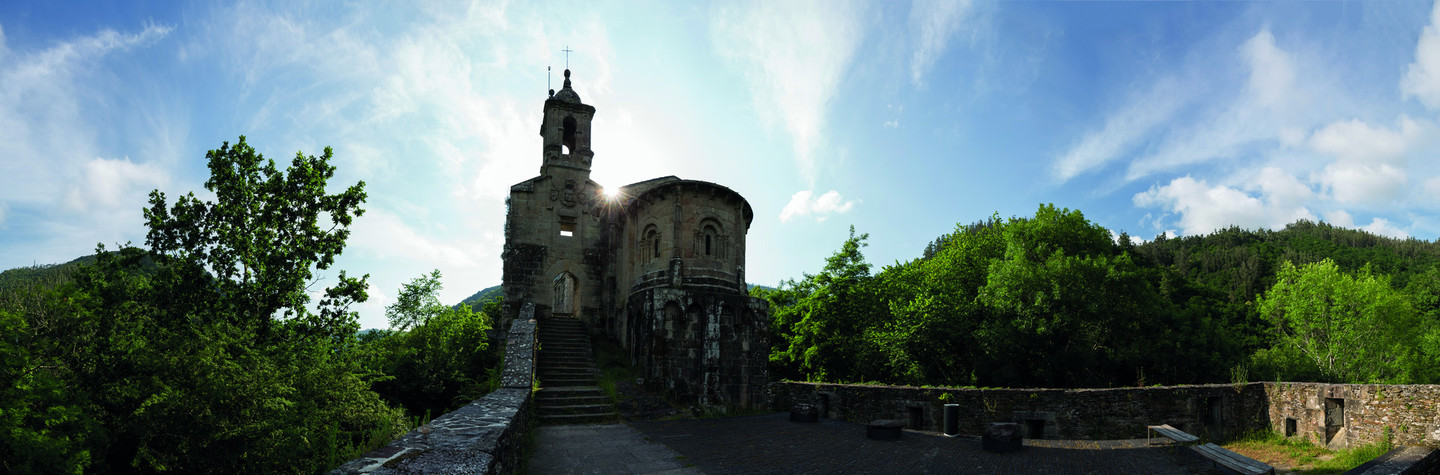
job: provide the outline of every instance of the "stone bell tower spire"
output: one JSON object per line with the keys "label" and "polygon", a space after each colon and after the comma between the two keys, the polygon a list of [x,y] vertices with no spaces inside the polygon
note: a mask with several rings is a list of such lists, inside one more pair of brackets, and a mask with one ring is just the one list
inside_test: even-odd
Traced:
{"label": "stone bell tower spire", "polygon": [[571,71],[567,68],[563,74],[565,79],[561,90],[553,92],[544,104],[544,114],[540,134],[543,138],[543,161],[540,173],[545,176],[552,167],[559,167],[581,170],[587,178],[590,170],[593,152],[590,147],[591,122],[595,112],[594,107],[582,103],[580,97],[572,88]]}

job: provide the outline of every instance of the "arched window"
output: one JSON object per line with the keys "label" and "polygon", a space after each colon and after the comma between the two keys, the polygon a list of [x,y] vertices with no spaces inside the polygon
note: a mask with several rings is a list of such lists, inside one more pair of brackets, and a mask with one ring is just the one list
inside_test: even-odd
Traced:
{"label": "arched window", "polygon": [[660,257],[660,235],[656,226],[652,224],[646,227],[642,233],[642,237],[637,247],[640,255],[645,257],[645,262],[649,262]]}
{"label": "arched window", "polygon": [[576,149],[577,131],[577,122],[572,116],[567,116],[562,123],[562,141],[563,153],[567,154],[571,153]]}
{"label": "arched window", "polygon": [[712,235],[707,233],[705,236],[705,240],[704,244],[705,250],[705,255],[709,256],[712,255]]}
{"label": "arched window", "polygon": [[709,258],[724,258],[725,241],[722,237],[718,223],[712,219],[707,219],[702,222],[698,231],[696,231],[694,245],[694,251],[697,255]]}

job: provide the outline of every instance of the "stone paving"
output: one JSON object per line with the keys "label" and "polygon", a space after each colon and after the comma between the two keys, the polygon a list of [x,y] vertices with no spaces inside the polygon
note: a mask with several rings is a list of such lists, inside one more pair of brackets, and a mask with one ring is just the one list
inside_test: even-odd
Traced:
{"label": "stone paving", "polygon": [[637,422],[630,424],[652,441],[662,443],[683,456],[685,461],[707,474],[754,473],[986,473],[1102,474],[1107,473],[1209,474],[1218,473],[1177,447],[1158,444],[1149,448],[1143,440],[1093,441],[1026,440],[1023,450],[1003,455],[981,451],[979,437],[948,438],[938,434],[906,430],[900,441],[878,441],[865,438],[865,425],[824,419],[816,423],[790,423],[787,413],[733,418]]}
{"label": "stone paving", "polygon": [[535,449],[528,461],[528,474],[659,474],[672,475],[704,473],[692,467],[687,467],[688,461],[664,445],[649,441],[637,430],[626,424],[608,424],[602,425],[539,426],[535,428]]}

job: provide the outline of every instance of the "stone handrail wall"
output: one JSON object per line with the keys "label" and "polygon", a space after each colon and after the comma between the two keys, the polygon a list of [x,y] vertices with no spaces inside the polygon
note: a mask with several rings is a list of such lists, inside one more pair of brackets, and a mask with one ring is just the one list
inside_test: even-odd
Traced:
{"label": "stone handrail wall", "polygon": [[[1216,441],[1253,431],[1269,430],[1322,443],[1326,442],[1325,399],[1339,400],[1344,407],[1345,447],[1382,442],[1388,432],[1395,445],[1440,447],[1440,385],[1363,385],[1269,382],[1229,384],[1090,389],[1005,389],[935,388],[790,382],[775,382],[767,387],[767,400],[773,410],[787,411],[796,403],[815,404],[822,416],[859,423],[879,419],[901,419],[912,429],[942,432],[944,404],[959,404],[960,433],[980,434],[989,422],[1020,422],[1023,431],[1040,430],[1044,439],[1124,439],[1145,437],[1146,425],[1166,424]],[[1293,432],[1289,431],[1287,419],[1295,420]]]}
{"label": "stone handrail wall", "polygon": [[534,376],[537,331],[533,303],[526,303],[507,333],[501,387],[461,408],[443,415],[393,441],[389,444],[348,462],[331,471],[331,475],[372,473],[377,474],[437,473],[512,473],[519,469],[521,444],[529,427]]}

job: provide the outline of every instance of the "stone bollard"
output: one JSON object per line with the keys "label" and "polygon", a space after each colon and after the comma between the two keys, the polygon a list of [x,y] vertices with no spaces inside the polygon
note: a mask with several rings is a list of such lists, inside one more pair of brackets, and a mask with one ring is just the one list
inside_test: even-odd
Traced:
{"label": "stone bollard", "polygon": [[1018,424],[1014,423],[991,423],[986,429],[982,437],[982,449],[990,452],[1001,453],[1011,452],[1019,450],[1023,444]]}
{"label": "stone bollard", "polygon": [[818,412],[814,405],[804,403],[798,403],[793,406],[790,415],[790,420],[794,422],[806,422],[813,423],[818,421]]}
{"label": "stone bollard", "polygon": [[955,437],[959,435],[959,404],[944,404],[944,421],[943,431],[946,436],[951,437]]}

